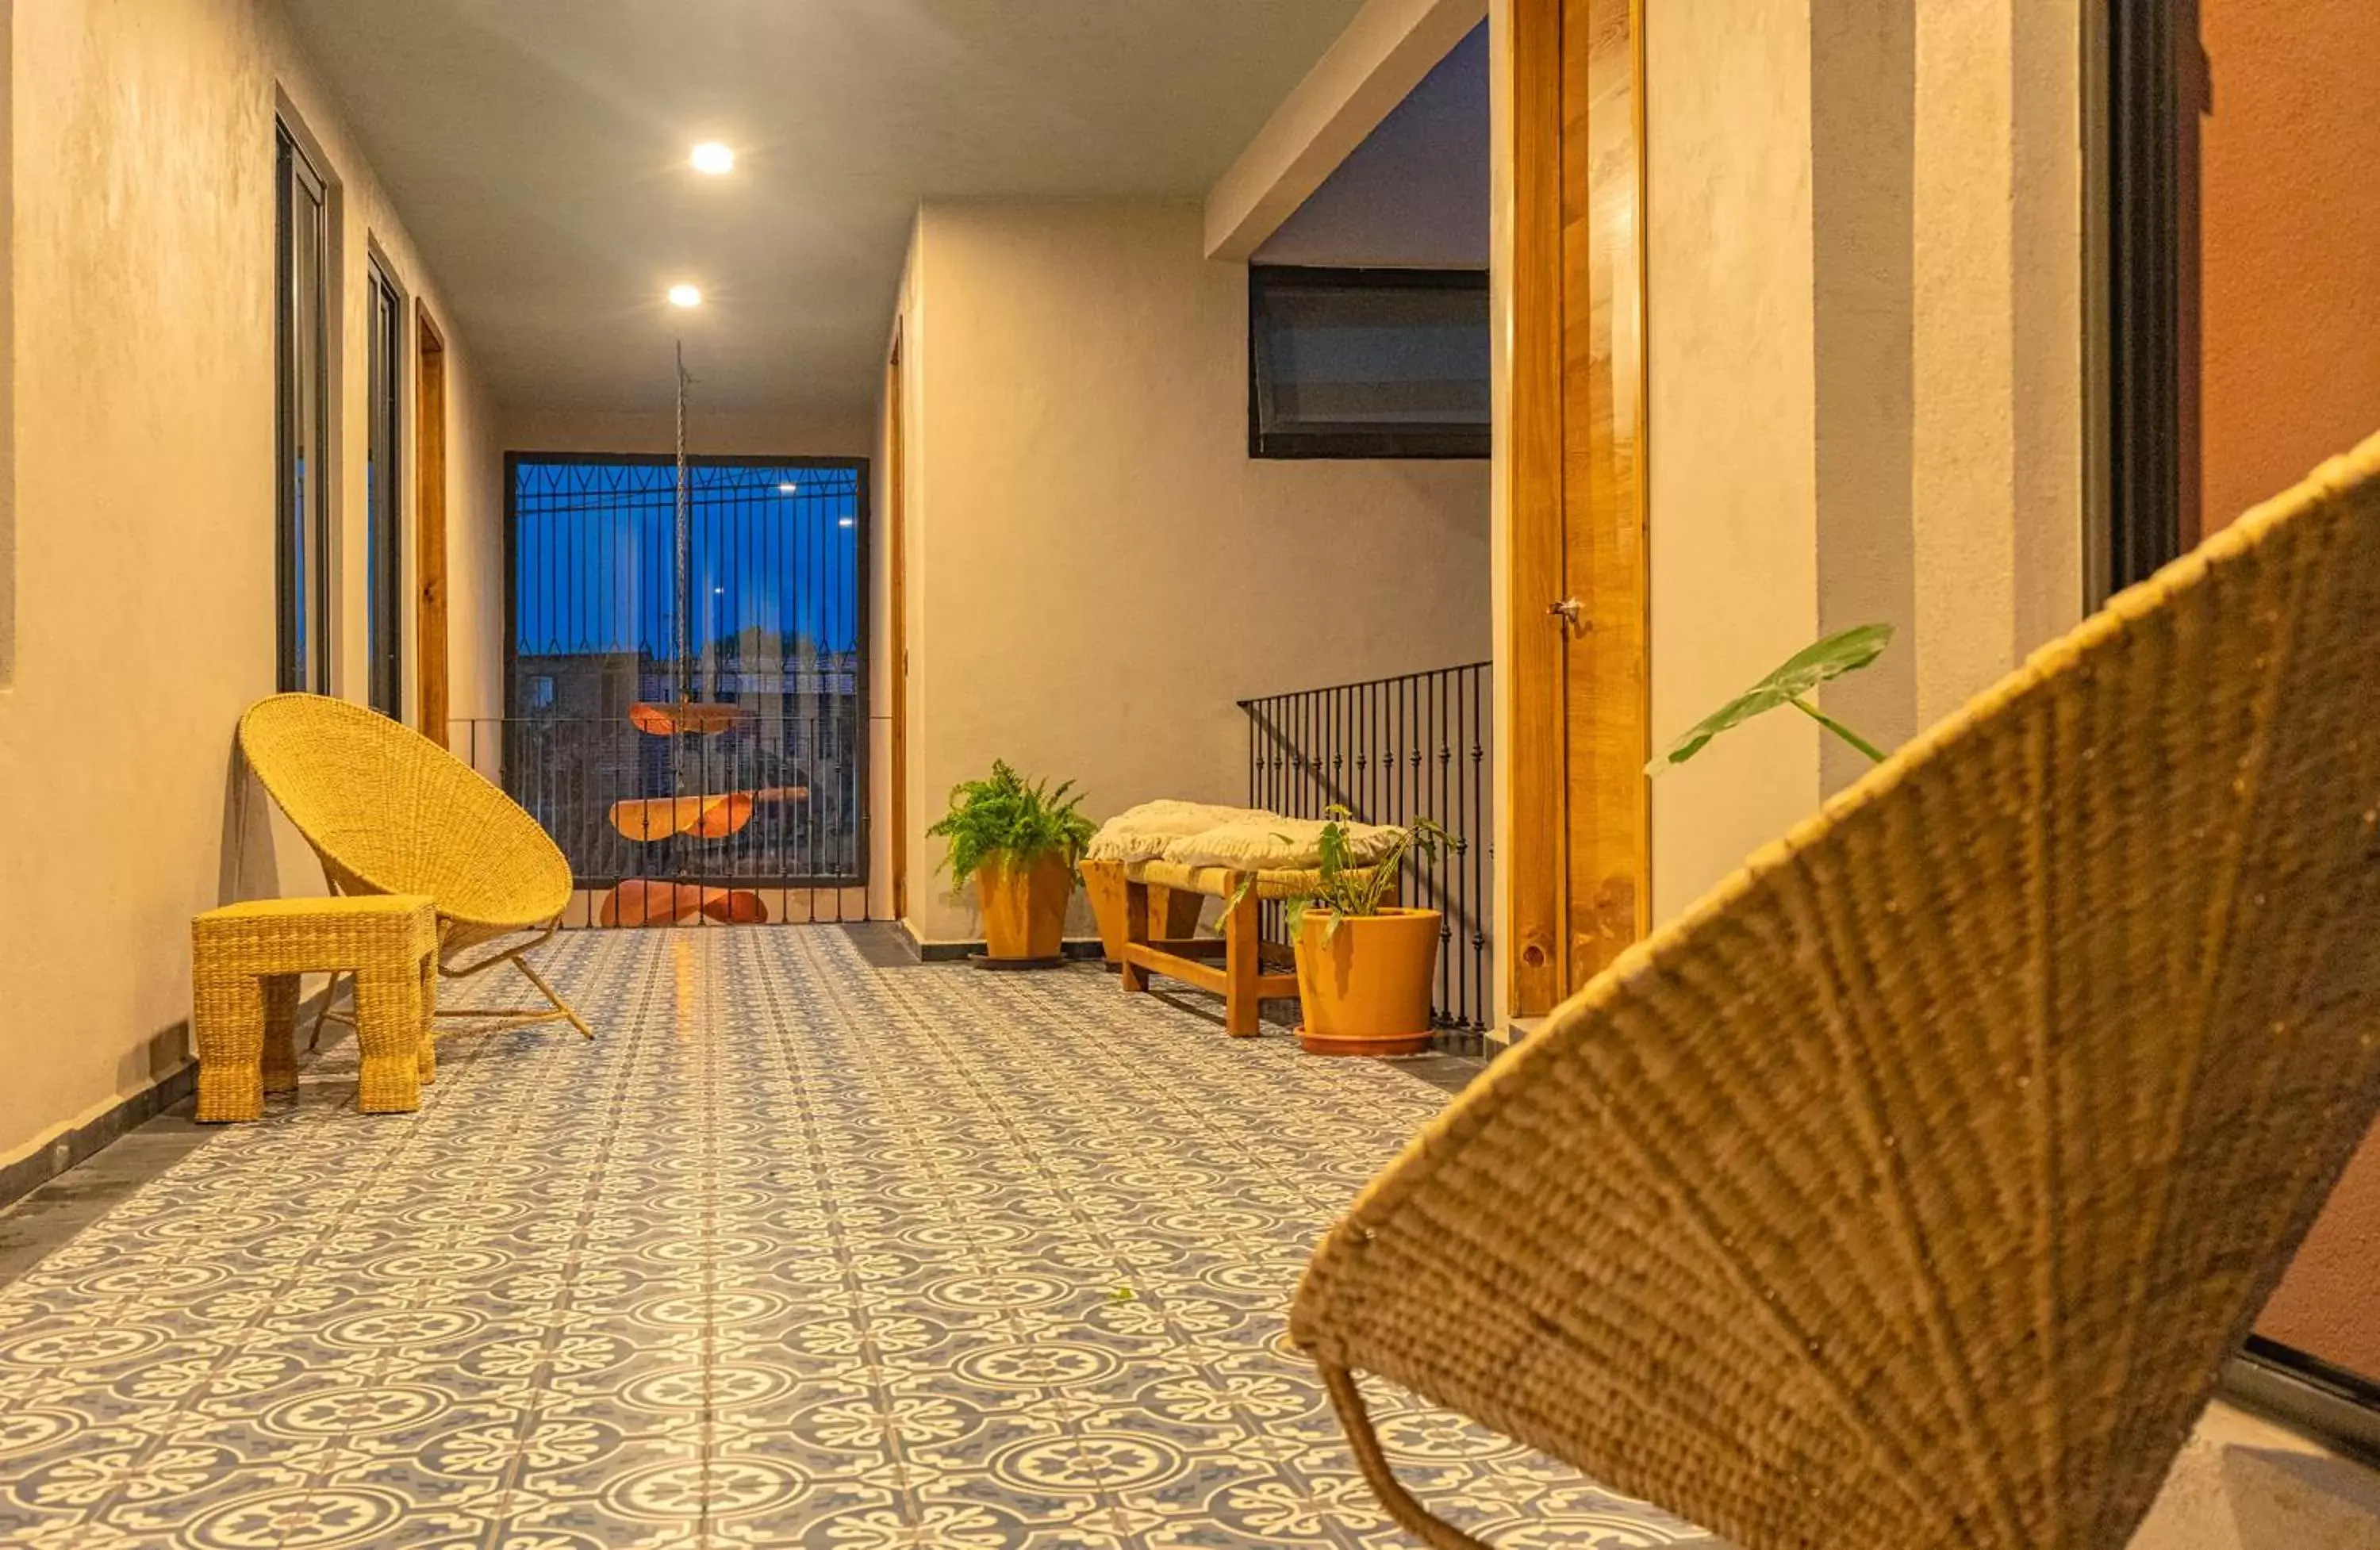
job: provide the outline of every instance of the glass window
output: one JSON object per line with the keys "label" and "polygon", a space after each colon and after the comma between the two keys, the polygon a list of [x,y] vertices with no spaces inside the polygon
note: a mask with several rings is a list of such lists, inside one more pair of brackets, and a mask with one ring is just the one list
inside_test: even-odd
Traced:
{"label": "glass window", "polygon": [[278,128],[277,264],[277,517],[278,682],[280,689],[330,692],[328,539],[328,396],[326,389],[329,270],[326,198],[323,180],[285,128]]}
{"label": "glass window", "polygon": [[1475,271],[1352,270],[1259,265],[1250,269],[1250,453],[1258,458],[1485,458],[1491,450],[1491,346],[1487,275]]}
{"label": "glass window", "polygon": [[369,637],[371,706],[391,718],[403,718],[403,612],[404,603],[401,503],[401,394],[405,310],[397,290],[376,260],[370,265],[371,324],[370,371],[370,430],[367,475]]}

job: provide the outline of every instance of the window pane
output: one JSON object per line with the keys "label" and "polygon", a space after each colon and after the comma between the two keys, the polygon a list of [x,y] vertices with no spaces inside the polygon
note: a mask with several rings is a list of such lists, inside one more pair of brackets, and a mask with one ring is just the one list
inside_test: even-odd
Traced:
{"label": "window pane", "polygon": [[1250,272],[1255,450],[1258,455],[1487,455],[1490,424],[1490,341],[1485,277],[1465,272],[1365,272],[1259,267]]}
{"label": "window pane", "polygon": [[372,321],[370,370],[370,429],[367,467],[368,550],[367,580],[371,704],[393,719],[403,715],[403,670],[400,434],[399,398],[403,306],[393,285],[376,265],[371,268]]}
{"label": "window pane", "polygon": [[[864,878],[867,709],[863,660],[865,466],[856,461],[696,459],[689,465],[686,567],[678,568],[675,469],[667,458],[516,456],[510,463],[511,654],[508,697],[521,747],[539,751],[506,766],[514,794],[547,823],[581,878],[847,883]],[[796,799],[763,802],[748,826],[733,835],[632,844],[603,818],[612,802],[746,789],[801,792]],[[687,699],[724,713],[709,734],[683,739],[652,733],[650,721]]]}
{"label": "window pane", "polygon": [[278,139],[279,304],[277,309],[279,519],[279,684],[284,690],[329,691],[326,468],[327,407],[324,371],[327,338],[327,237],[322,185],[285,131]]}

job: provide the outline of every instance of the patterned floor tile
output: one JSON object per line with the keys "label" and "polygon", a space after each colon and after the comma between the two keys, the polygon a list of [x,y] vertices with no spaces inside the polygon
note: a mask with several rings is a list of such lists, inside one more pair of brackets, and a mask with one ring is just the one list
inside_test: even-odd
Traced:
{"label": "patterned floor tile", "polygon": [[[602,1033],[591,1045],[545,1030],[444,1039],[438,1081],[410,1117],[353,1113],[353,1048],[334,1046],[260,1123],[218,1131],[0,1294],[0,1542],[43,1550],[1072,1550],[1409,1544],[1362,1485],[1319,1384],[1285,1341],[1284,1309],[1315,1236],[1444,1096],[1378,1063],[1309,1060],[1281,1035],[1227,1041],[1202,1018],[1086,970],[1025,977],[871,967],[839,931],[743,929],[573,935],[544,951],[546,964]],[[1382,1394],[1382,1444],[1433,1504],[1512,1546],[1704,1544],[1701,1535],[1456,1418]]]}

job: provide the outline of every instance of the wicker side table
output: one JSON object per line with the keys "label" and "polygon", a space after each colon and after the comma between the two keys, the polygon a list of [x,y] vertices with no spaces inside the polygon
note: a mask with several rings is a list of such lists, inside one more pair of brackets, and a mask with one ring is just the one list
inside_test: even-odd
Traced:
{"label": "wicker side table", "polygon": [[431,899],[418,894],[254,901],[206,912],[193,920],[194,1034],[200,1063],[196,1118],[204,1122],[259,1119],[263,1093],[295,1090],[294,1035],[299,975],[310,972],[353,971],[360,1064],[357,1106],[364,1112],[407,1112],[419,1107],[419,1085],[435,1077],[432,1035],[438,940]]}

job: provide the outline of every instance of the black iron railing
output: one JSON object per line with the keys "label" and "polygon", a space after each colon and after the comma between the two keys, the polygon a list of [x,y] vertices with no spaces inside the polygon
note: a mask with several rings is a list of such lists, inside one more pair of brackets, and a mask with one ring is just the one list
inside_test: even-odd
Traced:
{"label": "black iron railing", "polygon": [[[531,717],[455,721],[448,746],[526,807],[563,849],[587,902],[585,924],[602,924],[604,896],[624,883],[771,892],[850,890],[864,888],[867,853],[864,747],[868,723],[856,703],[796,716],[736,712],[731,724],[705,733],[660,736],[628,718]],[[787,918],[781,900],[766,918]]]}
{"label": "black iron railing", "polygon": [[1430,817],[1466,842],[1463,850],[1443,853],[1433,866],[1411,862],[1403,887],[1404,902],[1444,914],[1435,1011],[1443,1025],[1468,1031],[1484,1030],[1490,1013],[1492,834],[1490,763],[1492,715],[1490,664],[1485,662],[1241,701],[1249,723],[1249,805],[1295,817],[1318,817],[1331,805],[1345,805],[1366,822],[1402,824]]}

